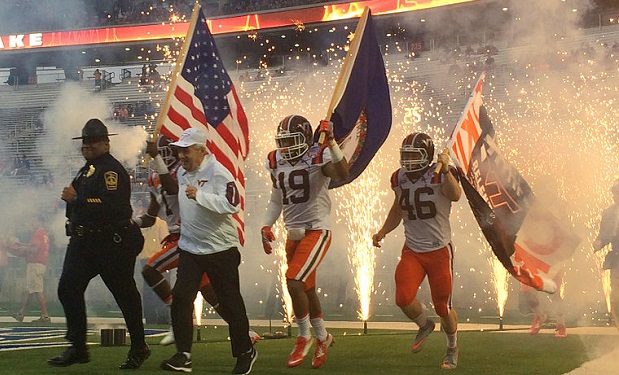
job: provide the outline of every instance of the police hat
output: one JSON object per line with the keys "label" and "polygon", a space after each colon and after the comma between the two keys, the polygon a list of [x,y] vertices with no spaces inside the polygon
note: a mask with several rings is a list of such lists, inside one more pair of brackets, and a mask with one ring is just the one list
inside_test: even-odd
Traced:
{"label": "police hat", "polygon": [[105,138],[109,136],[118,135],[114,133],[108,133],[107,127],[98,119],[89,119],[82,129],[82,137],[76,137],[72,138],[73,140],[91,138]]}

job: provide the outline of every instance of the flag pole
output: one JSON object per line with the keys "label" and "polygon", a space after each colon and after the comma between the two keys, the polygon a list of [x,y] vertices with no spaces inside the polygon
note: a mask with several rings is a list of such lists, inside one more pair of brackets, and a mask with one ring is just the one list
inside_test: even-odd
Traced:
{"label": "flag pole", "polygon": [[[475,91],[478,85],[483,83],[485,80],[486,73],[482,72],[476,83],[470,96],[465,106],[465,110],[469,107],[469,103],[472,101],[475,96]],[[445,143],[447,144],[454,142],[454,136],[455,136],[454,132],[457,126],[464,121],[465,117],[467,116],[467,112],[463,111],[458,121],[452,128],[449,140]],[[434,174],[438,174],[442,168],[442,163],[438,162],[435,168]],[[445,147],[443,152],[450,152],[449,148]]]}
{"label": "flag pole", "polygon": [[157,138],[163,125],[163,122],[170,105],[170,100],[176,88],[176,81],[181,69],[185,62],[190,44],[189,42],[195,29],[200,11],[200,5],[196,0],[192,13],[186,36],[173,73],[171,79],[164,103],[161,108],[157,120],[156,127],[153,133],[153,139]]}
{"label": "flag pole", "polygon": [[[370,8],[366,6],[362,14],[355,30],[353,39],[349,50],[344,62],[344,64],[339,74],[329,106],[326,113],[325,119],[330,119],[335,107],[343,95],[346,85],[351,73],[360,45],[370,11]],[[319,139],[320,144],[324,143],[325,134],[321,132]]]}

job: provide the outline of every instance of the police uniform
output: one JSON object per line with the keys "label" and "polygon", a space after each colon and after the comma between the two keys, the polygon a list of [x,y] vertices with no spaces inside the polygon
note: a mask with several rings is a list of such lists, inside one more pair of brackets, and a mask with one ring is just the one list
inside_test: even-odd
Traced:
{"label": "police uniform", "polygon": [[[138,226],[131,221],[132,211],[130,203],[130,178],[123,166],[110,153],[106,152],[100,156],[86,162],[71,184],[77,194],[76,199],[67,204],[67,234],[70,238],[58,287],[58,295],[64,309],[67,323],[67,331],[66,338],[72,343],[72,347],[60,356],[50,359],[48,363],[55,366],[63,366],[87,361],[86,340],[87,323],[84,293],[91,279],[99,274],[117,302],[123,314],[131,339],[131,348],[126,362],[120,368],[138,368],[150,353],[144,339],[141,299],[133,277],[136,257],[142,249],[144,239]],[[99,139],[107,139],[107,129],[99,120],[90,120],[82,130],[82,136],[74,139],[94,138]]]}

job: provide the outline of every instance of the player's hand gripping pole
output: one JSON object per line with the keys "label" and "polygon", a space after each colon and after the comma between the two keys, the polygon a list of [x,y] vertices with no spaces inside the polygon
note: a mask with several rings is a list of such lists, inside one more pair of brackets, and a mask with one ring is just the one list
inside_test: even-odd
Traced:
{"label": "player's hand gripping pole", "polygon": [[435,169],[434,173],[437,174],[441,173],[445,174],[449,172],[449,163],[450,159],[449,152],[448,148],[445,148],[442,153],[438,155],[436,168]]}

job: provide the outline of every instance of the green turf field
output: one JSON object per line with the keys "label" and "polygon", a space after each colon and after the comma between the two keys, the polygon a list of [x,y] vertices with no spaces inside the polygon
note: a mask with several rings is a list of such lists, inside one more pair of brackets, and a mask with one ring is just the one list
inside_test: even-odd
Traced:
{"label": "green turf field", "polygon": [[[409,350],[412,332],[370,330],[369,335],[360,335],[358,331],[334,329],[335,344],[331,349],[328,362],[321,370],[312,370],[310,357],[299,368],[289,369],[285,367],[286,358],[293,345],[293,339],[287,338],[283,339],[261,340],[257,345],[259,356],[251,374],[316,374],[321,372],[332,374],[440,374],[446,372],[461,374],[561,374],[573,369],[589,359],[586,352],[595,349],[598,355],[610,349],[611,337],[570,335],[565,339],[558,339],[546,334],[531,336],[525,333],[463,332],[459,334],[460,360],[458,369],[451,371],[442,370],[438,367],[445,348],[445,336],[439,332],[432,333],[422,353],[412,354]],[[64,368],[53,368],[46,365],[45,360],[63,350],[58,348],[0,352],[1,373],[22,374],[118,374],[117,366],[124,358],[128,347],[102,347],[98,346],[91,347],[91,362]],[[225,327],[202,329],[202,337],[207,342],[195,343],[193,349],[193,372],[215,374],[229,374],[234,364]],[[166,373],[158,369],[160,362],[172,355],[175,350],[173,346],[163,347],[156,344],[160,338],[150,338],[152,356],[137,373],[143,374]],[[89,341],[97,341],[99,337],[89,337]],[[265,330],[254,329],[261,334]]]}

